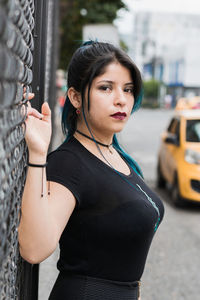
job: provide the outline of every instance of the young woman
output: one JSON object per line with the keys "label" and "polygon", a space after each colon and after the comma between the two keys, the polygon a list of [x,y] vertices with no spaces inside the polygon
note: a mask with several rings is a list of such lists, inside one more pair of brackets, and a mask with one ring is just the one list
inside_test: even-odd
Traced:
{"label": "young woman", "polygon": [[[22,201],[22,214],[19,229],[20,252],[23,258],[32,263],[39,263],[50,255],[60,242],[60,258],[57,265],[60,272],[49,298],[51,300],[134,300],[139,299],[139,286],[149,248],[153,237],[163,217],[164,208],[162,203],[158,197],[144,182],[140,168],[134,160],[122,150],[118,143],[116,134],[123,129],[131,114],[140,106],[142,85],[140,73],[137,67],[123,51],[110,44],[90,41],[83,44],[74,54],[68,67],[68,91],[62,118],[62,125],[66,135],[66,139],[63,144],[46,158],[51,134],[51,115],[47,102],[42,105],[42,115],[29,105],[26,123],[26,139],[29,151],[28,173]],[[45,166],[47,169],[47,180],[46,177]]]}

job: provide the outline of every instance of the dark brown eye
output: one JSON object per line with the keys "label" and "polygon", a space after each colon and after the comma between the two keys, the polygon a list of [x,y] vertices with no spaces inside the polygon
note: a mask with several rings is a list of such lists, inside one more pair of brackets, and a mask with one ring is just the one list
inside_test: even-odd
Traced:
{"label": "dark brown eye", "polygon": [[133,94],[133,88],[125,88],[124,91],[129,93]]}
{"label": "dark brown eye", "polygon": [[99,89],[104,91],[108,91],[112,89],[110,88],[112,87],[108,86],[103,85],[105,86],[100,86]]}

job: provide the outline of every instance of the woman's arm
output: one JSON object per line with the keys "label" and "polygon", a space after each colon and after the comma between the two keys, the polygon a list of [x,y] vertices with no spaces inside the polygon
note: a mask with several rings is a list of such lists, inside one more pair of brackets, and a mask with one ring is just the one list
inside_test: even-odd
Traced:
{"label": "woman's arm", "polygon": [[[52,182],[50,184],[50,195],[47,195],[46,174],[44,176],[44,196],[41,198],[41,190],[42,184],[41,180],[42,176],[42,169],[29,167],[24,191],[23,195],[21,213],[22,211],[21,219],[18,231],[19,235],[20,253],[23,258],[32,264],[39,263],[49,256],[55,250],[61,234],[75,206],[75,199],[72,193],[66,188],[58,183]],[[37,157],[34,162],[42,163],[42,158]]]}
{"label": "woman's arm", "polygon": [[[46,258],[55,250],[61,234],[75,206],[75,199],[72,193],[65,187],[57,183],[51,182],[51,190],[49,196],[47,192],[46,179],[46,170],[38,167],[28,167],[28,171],[22,199],[21,216],[18,232],[21,256],[30,263],[38,263]],[[46,161],[47,152],[51,136],[51,112],[47,103],[44,103],[42,107],[42,115],[29,104],[28,106],[26,123],[26,133],[25,137],[29,151],[29,162],[33,164],[44,164]],[[43,198],[41,195],[42,188],[43,190]],[[30,94],[29,99],[34,98]],[[43,178],[43,188],[42,186],[42,176]]]}

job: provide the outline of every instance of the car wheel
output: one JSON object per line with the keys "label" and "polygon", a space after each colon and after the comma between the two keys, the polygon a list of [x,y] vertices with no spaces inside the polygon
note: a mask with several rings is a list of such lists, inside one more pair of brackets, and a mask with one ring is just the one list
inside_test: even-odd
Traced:
{"label": "car wheel", "polygon": [[164,177],[163,176],[160,166],[160,162],[158,162],[157,171],[157,187],[160,188],[165,188],[166,184],[166,181]]}
{"label": "car wheel", "polygon": [[181,207],[184,206],[184,202],[180,195],[179,186],[177,176],[176,176],[174,180],[174,182],[172,186],[171,195],[172,200],[173,204],[177,207]]}

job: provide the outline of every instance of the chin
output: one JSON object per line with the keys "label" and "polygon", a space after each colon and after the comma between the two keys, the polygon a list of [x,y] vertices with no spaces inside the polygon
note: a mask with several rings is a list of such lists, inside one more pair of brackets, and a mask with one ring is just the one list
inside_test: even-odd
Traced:
{"label": "chin", "polygon": [[115,127],[113,130],[114,133],[118,133],[121,132],[124,128],[124,126],[117,126],[119,127]]}

